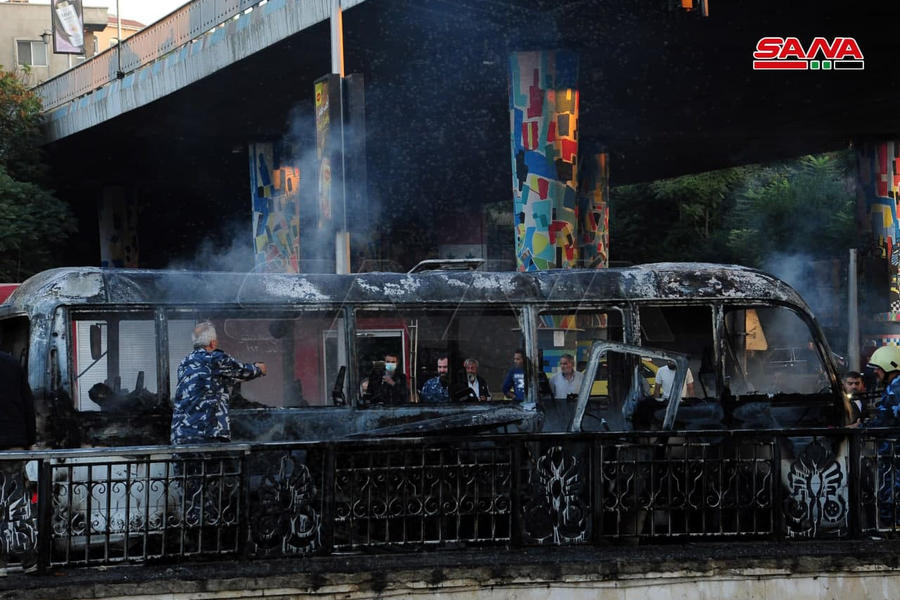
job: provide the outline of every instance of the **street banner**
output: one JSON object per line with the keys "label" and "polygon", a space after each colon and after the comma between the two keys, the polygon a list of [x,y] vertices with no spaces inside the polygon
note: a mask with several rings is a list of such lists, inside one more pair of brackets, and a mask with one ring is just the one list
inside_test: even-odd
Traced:
{"label": "street banner", "polygon": [[57,54],[72,54],[83,55],[85,51],[84,44],[84,25],[82,0],[51,0],[51,15],[53,39],[53,52]]}

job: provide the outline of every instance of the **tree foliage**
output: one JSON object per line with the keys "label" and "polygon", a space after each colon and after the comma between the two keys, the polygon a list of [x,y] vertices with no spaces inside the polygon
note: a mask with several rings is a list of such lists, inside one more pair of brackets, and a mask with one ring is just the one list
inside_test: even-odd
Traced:
{"label": "tree foliage", "polygon": [[802,254],[817,258],[827,258],[844,255],[847,248],[859,245],[855,216],[855,198],[852,173],[853,165],[848,153],[804,157],[795,163],[761,169],[751,177],[737,198],[733,218],[730,223],[729,245],[733,253],[747,258],[748,264],[762,265],[768,257],[777,254],[795,255]]}
{"label": "tree foliage", "polygon": [[35,272],[53,265],[54,253],[75,230],[74,219],[68,206],[56,198],[45,182],[46,169],[41,159],[39,143],[40,139],[41,104],[39,98],[27,88],[15,73],[0,69],[0,280],[20,281]]}
{"label": "tree foliage", "polygon": [[698,261],[731,262],[760,267],[775,255],[800,254],[815,258],[838,256],[859,243],[854,216],[855,199],[853,155],[848,152],[804,157],[800,160],[774,165],[751,165],[616,188],[612,190],[611,251],[613,260],[636,262],[673,261]]}

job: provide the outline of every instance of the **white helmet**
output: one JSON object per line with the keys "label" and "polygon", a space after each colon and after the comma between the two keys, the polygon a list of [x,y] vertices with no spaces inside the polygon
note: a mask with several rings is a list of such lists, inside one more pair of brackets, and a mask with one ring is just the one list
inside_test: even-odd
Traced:
{"label": "white helmet", "polygon": [[900,371],[900,347],[893,344],[888,344],[877,349],[872,355],[866,366],[878,367],[882,369],[887,373],[894,371]]}

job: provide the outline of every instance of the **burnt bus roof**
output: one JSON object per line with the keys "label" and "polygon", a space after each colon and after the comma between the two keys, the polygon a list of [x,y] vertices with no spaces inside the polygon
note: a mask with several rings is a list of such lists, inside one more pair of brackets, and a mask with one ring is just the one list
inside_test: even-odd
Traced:
{"label": "burnt bus roof", "polygon": [[60,268],[39,273],[25,281],[10,297],[0,310],[0,314],[47,312],[60,305],[195,305],[222,304],[248,306],[252,305],[393,304],[423,304],[444,305],[455,302],[504,304],[508,302],[570,303],[576,299],[591,301],[674,300],[683,299],[725,299],[785,303],[799,306],[808,311],[808,307],[796,291],[774,276],[742,266],[699,263],[656,263],[623,268],[587,270],[556,270],[533,272],[434,271],[412,274],[379,272],[346,275],[324,274],[277,274],[85,268]]}

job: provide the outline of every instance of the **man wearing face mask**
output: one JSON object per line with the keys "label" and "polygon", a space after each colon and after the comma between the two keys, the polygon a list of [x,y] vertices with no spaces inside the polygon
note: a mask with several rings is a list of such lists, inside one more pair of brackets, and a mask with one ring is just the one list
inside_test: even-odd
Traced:
{"label": "man wearing face mask", "polygon": [[370,403],[403,404],[408,402],[409,394],[405,375],[399,369],[399,358],[396,354],[386,353],[384,359],[384,370],[375,369],[369,377],[366,392]]}
{"label": "man wearing face mask", "polygon": [[422,389],[421,394],[421,398],[424,403],[446,403],[450,401],[448,373],[449,361],[447,356],[441,356],[437,361],[437,376],[427,380]]}

